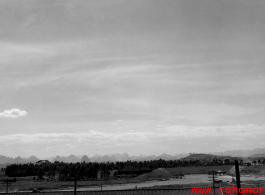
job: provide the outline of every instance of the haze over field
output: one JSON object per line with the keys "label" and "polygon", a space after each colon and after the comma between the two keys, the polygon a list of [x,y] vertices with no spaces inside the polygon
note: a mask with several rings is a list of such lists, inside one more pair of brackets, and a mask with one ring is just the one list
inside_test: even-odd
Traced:
{"label": "haze over field", "polygon": [[0,7],[0,143],[0,154],[13,157],[35,155],[41,158],[59,155],[66,156],[71,154],[92,156],[98,154],[128,153],[130,155],[159,155],[165,152],[172,155],[180,153],[199,152],[207,153],[238,149],[264,148],[265,130],[264,116],[265,112],[265,68],[264,63],[265,43],[265,1],[235,0],[231,1],[219,0],[110,0],[0,0]]}

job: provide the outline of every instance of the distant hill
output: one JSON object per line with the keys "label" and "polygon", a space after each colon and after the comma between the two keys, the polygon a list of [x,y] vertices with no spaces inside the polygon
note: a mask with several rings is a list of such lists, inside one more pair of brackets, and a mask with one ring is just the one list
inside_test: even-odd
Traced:
{"label": "distant hill", "polygon": [[12,163],[14,159],[12,158],[1,155],[0,156],[0,164],[5,164]]}
{"label": "distant hill", "polygon": [[85,155],[81,158],[81,162],[89,163],[90,161],[87,155]]}
{"label": "distant hill", "polygon": [[241,157],[248,157],[252,155],[259,154],[264,154],[265,152],[265,148],[256,148],[258,149],[248,150],[230,150],[223,152],[217,152],[212,154],[223,156]]}
{"label": "distant hill", "polygon": [[19,156],[15,158],[8,157],[1,155],[0,156],[0,164],[21,164],[28,163],[32,162],[30,163],[35,163],[41,159],[36,158],[38,157],[32,156],[28,158],[22,158]]}
{"label": "distant hill", "polygon": [[47,160],[49,160],[52,162],[58,161],[61,162],[81,162],[85,161],[92,162],[114,162],[139,161],[146,161],[162,159],[167,160],[176,160],[184,157],[188,155],[188,154],[169,155],[165,153],[162,154],[158,156],[153,155],[147,156],[143,155],[137,156],[130,156],[126,153],[121,154],[115,153],[117,154],[105,155],[95,155],[91,157],[87,157],[85,154],[84,156],[80,155],[77,156],[71,155],[67,157],[60,156],[58,155],[55,157],[51,158],[47,158]]}
{"label": "distant hill", "polygon": [[261,153],[263,154],[257,154],[251,155],[248,157],[260,157],[265,158],[265,153]]}
{"label": "distant hill", "polygon": [[221,156],[210,154],[199,153],[199,154],[192,153],[188,156],[181,159],[186,160],[208,160],[206,159],[211,160],[215,158],[220,159],[230,158],[229,159],[233,157],[229,156]]}
{"label": "distant hill", "polygon": [[[265,148],[259,148],[251,150],[231,150],[223,152],[218,152],[210,154],[203,154],[205,153],[197,154],[184,154],[186,153],[181,154],[171,155],[164,153],[158,156],[154,155],[145,156],[145,155],[134,156],[130,156],[126,153],[120,154],[119,153],[107,155],[95,155],[91,157],[87,157],[86,155],[76,155],[72,154],[68,156],[60,156],[58,155],[54,157],[46,158],[51,162],[55,162],[55,161],[71,163],[82,162],[84,161],[89,162],[115,162],[120,161],[118,162],[133,161],[146,161],[163,159],[163,160],[194,159],[209,159],[217,158],[222,159],[236,157],[251,157],[249,158],[258,157],[265,158]],[[22,164],[32,162],[30,163],[35,163],[40,160],[40,159],[35,156],[31,156],[28,158],[23,158],[19,157],[13,158],[0,155],[0,165],[11,164]]]}
{"label": "distant hill", "polygon": [[80,162],[81,159],[77,158],[75,155],[71,154],[71,155],[65,158],[65,162],[71,163],[72,162],[73,163]]}
{"label": "distant hill", "polygon": [[229,161],[240,160],[243,158],[241,157],[224,156],[221,156],[210,154],[199,153],[199,154],[192,153],[188,156],[181,159],[186,161],[193,160],[199,160],[211,162],[210,161],[216,160],[216,163],[219,164],[223,164],[223,163],[227,158]]}
{"label": "distant hill", "polygon": [[188,160],[197,160],[208,159],[212,159],[220,156],[210,154],[198,153],[200,154],[192,153],[188,156],[181,159]]}
{"label": "distant hill", "polygon": [[25,160],[28,162],[35,163],[39,161],[41,159],[38,159],[38,158],[34,156],[31,156],[27,159]]}
{"label": "distant hill", "polygon": [[72,153],[71,155],[66,157],[62,156],[62,157],[58,155],[54,158],[53,157],[51,161],[53,162],[57,161],[59,162],[74,163],[79,162],[82,160],[80,159],[74,155]]}
{"label": "distant hill", "polygon": [[154,155],[147,156],[141,155],[139,156],[132,156],[131,159],[133,161],[146,161],[155,160],[157,157]]}
{"label": "distant hill", "polygon": [[167,160],[174,160],[177,159],[173,156],[169,155],[165,153],[164,153],[161,155],[157,156],[157,158]]}
{"label": "distant hill", "polygon": [[24,160],[19,156],[17,157],[13,160],[13,164],[21,164],[25,163],[25,160]]}
{"label": "distant hill", "polygon": [[52,162],[58,161],[59,162],[63,162],[65,160],[63,158],[58,155],[53,159],[52,158]]}
{"label": "distant hill", "polygon": [[165,153],[162,154],[158,156],[153,155],[149,156],[139,155],[141,156],[135,156],[129,157],[132,159],[130,160],[139,161],[144,161],[157,160],[161,159],[166,160],[177,160],[185,157],[189,155],[187,154],[181,154],[173,155],[169,155]]}
{"label": "distant hill", "polygon": [[117,161],[126,161],[131,160],[129,155],[126,153],[121,154],[115,153],[117,154],[111,155],[114,156]]}

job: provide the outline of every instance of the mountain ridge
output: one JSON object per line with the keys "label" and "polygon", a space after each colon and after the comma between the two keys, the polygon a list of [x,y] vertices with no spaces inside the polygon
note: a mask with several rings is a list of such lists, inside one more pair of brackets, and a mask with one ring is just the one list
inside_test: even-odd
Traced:
{"label": "mountain ridge", "polygon": [[[131,156],[126,153],[118,154],[120,153],[114,153],[116,154],[104,155],[97,155],[97,154],[91,157],[89,157],[86,155],[76,155],[72,154],[68,156],[63,156],[57,155],[54,157],[45,158],[44,160],[48,160],[52,162],[58,161],[61,162],[71,163],[84,162],[114,162],[121,161],[119,162],[132,161],[146,161],[163,159],[164,160],[176,160],[184,158],[190,155],[185,153],[181,154],[171,155],[164,153],[160,155],[156,156],[157,155],[143,155],[135,156],[133,155]],[[229,150],[222,152],[217,152],[211,153],[209,154],[220,156],[243,157],[243,158],[252,157],[265,157],[265,148],[255,148],[257,149],[249,150]],[[40,159],[33,155],[27,158],[23,158],[19,156],[15,158],[0,155],[0,163],[1,165],[8,164],[18,164],[31,163],[35,163],[42,159]]]}
{"label": "mountain ridge", "polygon": [[241,157],[251,157],[249,156],[257,154],[261,154],[265,153],[265,148],[255,148],[257,149],[247,150],[229,150],[222,152],[216,152],[211,154],[213,154],[223,156]]}

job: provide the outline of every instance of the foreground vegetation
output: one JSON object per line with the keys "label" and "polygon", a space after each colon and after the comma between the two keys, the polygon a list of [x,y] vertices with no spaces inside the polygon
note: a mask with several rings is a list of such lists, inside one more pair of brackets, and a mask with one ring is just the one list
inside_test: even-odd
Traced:
{"label": "foreground vegetation", "polygon": [[[49,163],[35,164],[31,163],[25,164],[14,164],[7,166],[5,170],[5,174],[10,177],[17,177],[34,176],[38,177],[34,179],[42,180],[45,176],[50,180],[55,180],[56,175],[59,181],[73,180],[77,176],[79,180],[93,180],[97,179],[99,170],[100,172],[101,170],[103,178],[108,179],[112,170],[117,170],[121,174],[128,174],[132,173],[137,174],[141,174],[145,172],[151,171],[158,168],[168,168],[187,167],[210,166],[214,166],[233,165],[236,158],[231,158],[221,157],[210,155],[204,155],[202,159],[200,155],[196,155],[194,154],[180,160],[155,160],[139,162],[135,161],[120,162],[112,163],[114,162],[100,163],[94,162],[84,163],[66,163],[57,161],[53,163]],[[242,159],[239,163],[243,164]]]}
{"label": "foreground vegetation", "polygon": [[[155,160],[139,162],[134,161],[98,163],[94,162],[72,163],[57,162],[51,163],[47,161],[43,163],[13,164],[6,167],[6,169],[2,169],[0,176],[1,180],[8,178],[12,179],[16,178],[17,182],[13,183],[10,188],[11,191],[30,191],[33,189],[45,190],[66,189],[74,186],[75,177],[78,180],[77,185],[79,187],[100,186],[101,184],[106,185],[110,185],[132,183],[142,182],[142,180],[137,180],[135,177],[145,171],[151,171],[158,168],[164,168],[173,175],[200,174],[205,174],[209,171],[216,170],[220,170],[227,172],[233,167],[235,158],[238,160],[240,165],[245,165],[242,170],[242,174],[265,174],[265,166],[245,166],[250,164],[242,161],[244,160],[238,158],[214,156],[215,155],[197,154],[190,154],[192,155],[179,160]],[[112,178],[111,173],[115,169],[118,175]],[[98,173],[101,173],[101,179],[98,178]],[[0,191],[4,191],[3,185],[1,186]],[[177,185],[179,188],[181,185]]]}

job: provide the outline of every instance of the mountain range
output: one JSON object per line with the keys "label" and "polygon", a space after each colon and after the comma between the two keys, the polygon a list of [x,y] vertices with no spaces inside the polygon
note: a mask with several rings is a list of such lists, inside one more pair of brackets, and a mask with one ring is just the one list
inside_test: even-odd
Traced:
{"label": "mountain range", "polygon": [[[51,162],[55,162],[55,161],[71,163],[82,162],[106,162],[129,161],[127,160],[136,161],[146,161],[162,159],[167,160],[175,160],[183,158],[189,155],[190,154],[181,154],[171,155],[164,153],[158,156],[153,155],[147,156],[143,155],[135,156],[130,156],[126,153],[121,154],[117,153],[116,154],[106,155],[95,155],[91,157],[89,157],[86,155],[80,155],[76,156],[72,154],[66,157],[57,155],[58,156],[48,158],[45,160],[49,160]],[[240,157],[244,158],[249,157],[265,157],[265,148],[256,148],[258,149],[248,150],[230,150],[223,152],[216,152],[211,154],[213,154],[219,156],[223,156]],[[8,157],[1,155],[0,156],[0,165],[13,164],[35,163],[40,160],[40,159],[35,156],[31,156],[28,158],[22,158],[19,156],[15,158]]]}
{"label": "mountain range", "polygon": [[19,156],[15,158],[8,157],[1,155],[0,156],[0,164],[22,164],[31,162],[34,163],[40,160],[35,156],[31,156],[28,158],[22,158]]}
{"label": "mountain range", "polygon": [[115,162],[119,161],[122,162],[130,160],[133,161],[144,161],[161,159],[168,160],[174,160],[182,158],[188,155],[189,154],[185,154],[169,155],[165,153],[164,153],[161,155],[157,156],[153,155],[147,156],[143,155],[137,156],[130,156],[126,153],[121,154],[117,153],[116,154],[106,155],[97,155],[97,154],[89,158],[87,155],[81,156],[77,156],[71,155],[67,157],[62,157],[58,155],[55,157],[53,157],[46,159],[52,162],[58,161],[61,162],[74,162],[72,163],[79,162],[84,162],[82,161],[89,162]]}
{"label": "mountain range", "polygon": [[257,157],[263,157],[265,152],[265,148],[255,148],[257,149],[249,150],[230,150],[223,152],[217,152],[213,153],[213,154],[221,156],[225,156],[240,157],[252,157],[250,156],[255,155]]}
{"label": "mountain range", "polygon": [[[116,154],[106,155],[95,155],[89,158],[87,155],[80,156],[76,156],[72,154],[66,157],[57,155],[58,156],[48,158],[45,160],[49,160],[50,162],[54,162],[56,161],[69,163],[84,162],[114,162],[121,161],[119,162],[131,160],[132,161],[145,161],[161,159],[168,160],[174,160],[182,158],[189,155],[185,154],[169,155],[165,153],[161,155],[157,156],[153,155],[147,156],[143,155],[137,156],[130,156],[126,153],[121,154],[117,153]],[[15,158],[8,157],[1,155],[0,156],[0,164],[19,164],[30,163],[35,163],[40,160],[40,159],[35,156],[32,156],[28,158],[22,158],[19,156]]]}

